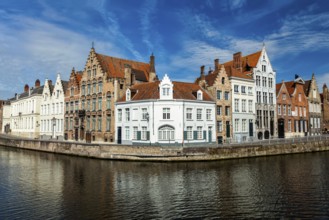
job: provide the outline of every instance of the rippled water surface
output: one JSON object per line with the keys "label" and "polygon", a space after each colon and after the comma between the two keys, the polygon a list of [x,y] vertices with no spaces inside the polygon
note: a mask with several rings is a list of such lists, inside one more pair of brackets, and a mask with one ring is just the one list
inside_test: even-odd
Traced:
{"label": "rippled water surface", "polygon": [[210,162],[176,163],[163,163],[111,161],[90,159],[0,147],[0,219],[142,219],[223,218],[276,218],[283,217],[294,218],[298,217],[313,218],[329,217],[329,152],[314,153]]}

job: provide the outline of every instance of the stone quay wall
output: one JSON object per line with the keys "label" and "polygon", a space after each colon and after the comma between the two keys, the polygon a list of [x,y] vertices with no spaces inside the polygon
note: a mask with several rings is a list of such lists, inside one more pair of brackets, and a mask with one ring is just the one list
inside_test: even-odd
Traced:
{"label": "stone quay wall", "polygon": [[0,146],[11,147],[32,150],[55,153],[103,159],[129,160],[142,161],[206,161],[252,157],[299,153],[323,151],[329,150],[329,138],[321,140],[316,140],[294,143],[261,144],[240,146],[216,146],[194,147],[170,146],[135,146],[100,144],[90,144],[75,142],[69,142],[49,140],[38,140],[26,139],[2,135],[0,135]]}

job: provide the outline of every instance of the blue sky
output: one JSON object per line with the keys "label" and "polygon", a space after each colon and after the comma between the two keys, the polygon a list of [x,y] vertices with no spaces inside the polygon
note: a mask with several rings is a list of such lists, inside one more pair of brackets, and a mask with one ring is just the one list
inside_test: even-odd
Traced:
{"label": "blue sky", "polygon": [[199,66],[204,65],[213,67],[213,60],[218,57],[222,63],[231,60],[233,53],[241,51],[243,56],[261,49],[264,41],[273,66],[277,73],[277,82],[292,80],[295,74],[299,74],[306,80],[311,78],[311,74],[315,72],[320,91],[324,82],[329,83],[329,1],[323,0],[314,1],[306,0],[204,0],[114,0],[110,1],[100,0],[38,0],[0,0],[0,99],[10,98],[16,93],[22,92],[25,84],[33,85],[36,78],[40,79],[43,85],[46,78],[55,80],[57,73],[61,73],[62,78],[67,80],[72,68],[83,70],[90,49],[93,41],[97,53],[145,62],[149,62],[149,56],[153,52],[156,58],[156,69],[160,79],[167,72],[172,79],[179,81],[193,81],[199,74]]}

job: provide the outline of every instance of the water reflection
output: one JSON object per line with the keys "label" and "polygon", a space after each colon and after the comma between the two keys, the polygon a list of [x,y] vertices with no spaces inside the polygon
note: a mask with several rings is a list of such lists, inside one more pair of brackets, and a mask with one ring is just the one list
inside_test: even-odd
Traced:
{"label": "water reflection", "polygon": [[0,194],[2,201],[0,205],[0,219],[7,218],[33,218],[98,219],[104,218],[113,219],[144,219],[207,218],[232,218],[239,217],[252,218],[307,217],[311,218],[329,216],[329,189],[328,160],[329,152],[243,159],[214,162],[176,163],[154,163],[110,161],[82,158],[5,148],[0,148]]}

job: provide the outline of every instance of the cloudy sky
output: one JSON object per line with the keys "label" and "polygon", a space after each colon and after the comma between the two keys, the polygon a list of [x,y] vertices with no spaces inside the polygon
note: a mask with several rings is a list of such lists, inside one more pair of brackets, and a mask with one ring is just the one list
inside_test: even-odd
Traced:
{"label": "cloudy sky", "polygon": [[325,0],[312,1],[307,0],[180,0],[79,0],[0,0],[0,99],[10,98],[16,93],[22,92],[25,84],[33,85],[36,78],[40,79],[43,85],[46,78],[54,80],[57,72],[67,81],[72,67],[82,71],[93,41],[97,53],[145,62],[149,62],[149,56],[153,52],[156,58],[156,72],[161,77],[166,73],[176,81],[193,81],[199,74],[200,65],[213,66],[214,58],[219,58],[221,63],[232,59],[232,54],[239,51],[244,55],[261,50],[264,41],[273,66],[277,73],[277,82],[292,80],[295,74],[299,74],[305,79],[309,79],[315,73],[321,91],[323,82],[329,83],[329,1]]}

